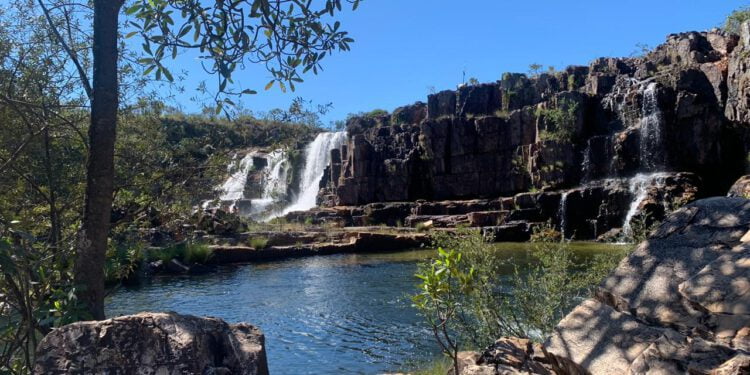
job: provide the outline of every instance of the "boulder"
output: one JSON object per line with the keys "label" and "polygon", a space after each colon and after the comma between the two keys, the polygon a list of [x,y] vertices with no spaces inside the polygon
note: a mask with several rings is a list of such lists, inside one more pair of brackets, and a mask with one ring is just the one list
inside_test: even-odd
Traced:
{"label": "boulder", "polygon": [[246,323],[230,324],[215,318],[202,318],[172,313],[142,313],[101,321],[79,322],[53,330],[38,345],[34,374],[229,374],[268,375],[268,370],[263,333],[257,328]]}
{"label": "boulder", "polygon": [[594,298],[584,301],[562,320],[544,344],[544,348],[557,372],[565,374],[669,374],[679,373],[702,374],[735,374],[748,373],[747,352],[750,348],[750,246],[747,242],[750,225],[750,200],[738,198],[710,198],[692,203],[670,215],[660,227],[613,271],[601,284]]}
{"label": "boulder", "polygon": [[750,198],[750,175],[746,175],[739,178],[732,186],[729,191],[727,196],[731,197]]}
{"label": "boulder", "polygon": [[546,358],[540,344],[534,343],[527,339],[509,337],[500,339],[481,353],[464,352],[459,354],[460,364],[460,375],[499,375],[522,374],[551,375],[555,373]]}

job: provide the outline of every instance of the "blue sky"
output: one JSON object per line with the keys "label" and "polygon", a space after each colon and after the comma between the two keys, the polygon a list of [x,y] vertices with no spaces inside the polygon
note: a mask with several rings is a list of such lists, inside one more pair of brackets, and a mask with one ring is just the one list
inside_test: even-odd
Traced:
{"label": "blue sky", "polygon": [[[495,81],[505,72],[527,72],[530,64],[535,63],[562,68],[569,65],[587,65],[590,60],[603,56],[627,56],[637,50],[640,43],[654,47],[663,42],[668,34],[683,31],[708,29],[720,25],[730,11],[750,4],[750,0],[548,0],[526,1],[493,0],[364,0],[357,12],[344,12],[339,19],[356,40],[351,52],[335,54],[324,61],[324,71],[318,75],[308,74],[295,92],[282,93],[277,86],[269,91],[262,91],[271,76],[262,69],[254,66],[234,74],[243,88],[255,88],[260,94],[244,97],[243,106],[253,111],[264,111],[279,107],[286,108],[294,97],[300,96],[318,103],[333,102],[334,109],[324,118],[325,122],[345,118],[347,114],[379,108],[388,110],[417,101],[424,101],[432,88],[438,91],[453,88],[462,81],[463,72],[484,82]],[[176,102],[187,112],[197,112],[199,105],[189,100],[201,79],[206,79],[195,60],[184,54],[172,65],[192,72],[184,84],[186,92],[177,95]]]}

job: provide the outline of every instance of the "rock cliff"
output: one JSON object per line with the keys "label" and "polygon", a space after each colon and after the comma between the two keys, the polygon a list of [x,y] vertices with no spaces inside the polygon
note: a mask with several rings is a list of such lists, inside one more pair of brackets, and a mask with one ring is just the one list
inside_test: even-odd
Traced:
{"label": "rock cliff", "polygon": [[[499,82],[467,86],[430,95],[426,103],[418,103],[395,110],[391,115],[354,117],[347,122],[349,141],[334,152],[322,182],[318,202],[327,207],[350,207],[342,221],[363,217],[378,222],[356,210],[367,210],[367,205],[388,202],[428,202],[483,199],[496,202],[477,212],[492,211],[491,226],[548,221],[572,226],[568,232],[581,239],[599,236],[614,228],[627,227],[634,214],[645,213],[660,219],[666,211],[699,197],[723,194],[745,169],[750,123],[750,23],[742,26],[742,35],[730,35],[718,30],[670,35],[665,43],[641,57],[596,59],[588,66],[574,66],[561,71],[531,75],[505,74]],[[400,222],[430,220],[412,203],[406,214],[396,216]],[[519,194],[533,193],[534,198],[519,198],[532,207],[503,209],[502,196],[517,203]],[[441,218],[437,220],[449,223],[472,221],[465,217]],[[567,213],[560,202],[566,202],[576,209]],[[551,205],[546,212],[539,205]]]}

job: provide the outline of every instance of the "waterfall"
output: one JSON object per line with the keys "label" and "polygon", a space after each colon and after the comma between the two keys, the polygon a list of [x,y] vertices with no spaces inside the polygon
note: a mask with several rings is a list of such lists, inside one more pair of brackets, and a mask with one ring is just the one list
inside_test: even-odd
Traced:
{"label": "waterfall", "polygon": [[587,140],[587,145],[584,152],[581,171],[582,173],[582,182],[586,182],[590,180],[592,175],[591,154],[592,150],[591,139]]}
{"label": "waterfall", "polygon": [[305,154],[305,164],[301,178],[299,194],[294,203],[284,209],[282,215],[294,211],[303,211],[308,210],[316,206],[317,195],[319,191],[320,185],[325,169],[331,161],[330,153],[332,149],[340,148],[346,140],[347,137],[346,132],[337,132],[333,133],[320,133],[313,142],[306,147]]}
{"label": "waterfall", "polygon": [[[218,188],[222,193],[219,198],[221,202],[234,202],[244,198],[244,192],[248,176],[249,173],[253,166],[253,159],[257,154],[252,152],[245,155],[239,162],[238,169],[227,178],[227,180]],[[233,157],[232,161],[227,168],[229,172],[231,172],[239,155],[235,154]]]}
{"label": "waterfall", "polygon": [[662,183],[665,178],[670,175],[666,173],[653,173],[651,174],[638,174],[629,180],[629,190],[633,197],[630,207],[625,219],[623,227],[623,234],[627,237],[631,237],[633,233],[631,224],[634,217],[639,213],[641,204],[647,197],[650,188],[657,184]]}
{"label": "waterfall", "polygon": [[568,196],[570,192],[570,190],[563,192],[561,199],[558,212],[558,216],[560,224],[560,231],[563,239],[566,239],[566,227],[567,221],[566,217]]}
{"label": "waterfall", "polygon": [[640,122],[640,154],[641,166],[646,170],[652,171],[657,169],[662,166],[663,156],[662,138],[663,116],[658,101],[657,82],[650,82],[643,92],[642,115]]}
{"label": "waterfall", "polygon": [[267,163],[266,172],[263,176],[263,188],[261,198],[251,200],[250,212],[244,213],[255,219],[259,218],[275,203],[280,201],[286,195],[287,191],[288,158],[286,151],[280,149],[272,152],[266,156]]}
{"label": "waterfall", "polygon": [[[218,189],[222,192],[218,199],[231,211],[241,211],[240,214],[255,218],[263,213],[273,204],[286,195],[287,189],[288,160],[286,150],[279,149],[267,154],[255,151],[248,153],[237,163],[238,154],[234,156],[227,170],[232,173]],[[263,170],[262,179],[262,189],[260,198],[245,200],[245,191],[247,187],[248,177],[255,167],[254,159],[265,158],[267,163]],[[242,202],[250,202],[248,207]],[[236,171],[231,172],[236,167]]]}

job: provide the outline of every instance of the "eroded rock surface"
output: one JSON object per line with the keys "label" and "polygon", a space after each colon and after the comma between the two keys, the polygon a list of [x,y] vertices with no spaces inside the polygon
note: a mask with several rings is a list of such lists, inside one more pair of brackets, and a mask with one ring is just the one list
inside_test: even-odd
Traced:
{"label": "eroded rock surface", "polygon": [[595,298],[582,303],[559,324],[545,345],[545,349],[565,373],[620,374],[684,373],[708,374],[719,368],[740,367],[737,357],[750,349],[747,333],[750,322],[750,246],[740,241],[750,228],[750,200],[738,198],[712,198],[693,203],[674,213],[603,282]]}
{"label": "eroded rock surface", "polygon": [[263,335],[258,328],[243,323],[231,325],[217,318],[201,318],[170,313],[142,313],[102,321],[82,322],[71,324],[54,330],[43,339],[37,350],[38,355],[34,369],[34,374],[152,374],[156,375],[203,374],[268,375],[268,370]]}
{"label": "eroded rock surface", "polygon": [[690,374],[731,375],[750,374],[750,235],[750,200],[739,198],[709,198],[692,203],[674,213],[624,260],[600,286],[595,296],[581,303],[560,322],[540,349],[517,339],[501,339],[471,363],[464,365],[464,374],[617,374]]}

